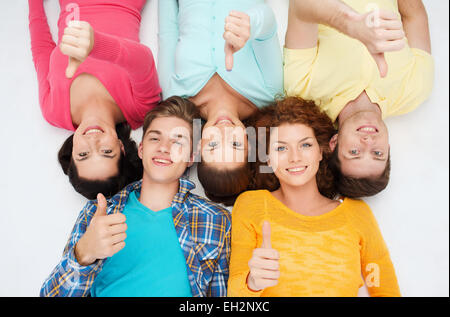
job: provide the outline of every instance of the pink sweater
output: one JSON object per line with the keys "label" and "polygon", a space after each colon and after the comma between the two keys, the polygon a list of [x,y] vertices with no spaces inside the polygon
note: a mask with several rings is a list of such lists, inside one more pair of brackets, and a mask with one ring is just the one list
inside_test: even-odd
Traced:
{"label": "pink sweater", "polygon": [[140,127],[147,112],[159,102],[161,90],[158,80],[155,64],[151,50],[147,47],[139,43],[139,34],[141,18],[141,12],[146,0],[60,0],[61,11],[58,23],[58,44],[61,40],[66,24],[66,17],[72,12],[66,12],[66,4],[75,3],[79,4],[80,20],[89,22],[95,31],[94,47],[90,55],[79,67],[72,79],[65,78],[65,72],[68,62],[68,56],[62,54],[59,48],[52,39],[43,5],[43,0],[29,0],[29,24],[33,59],[38,78],[40,106],[45,119],[54,126],[74,131],[76,127],[72,123],[70,107],[70,85],[79,74],[88,73],[99,79],[117,103],[127,121],[134,130]]}

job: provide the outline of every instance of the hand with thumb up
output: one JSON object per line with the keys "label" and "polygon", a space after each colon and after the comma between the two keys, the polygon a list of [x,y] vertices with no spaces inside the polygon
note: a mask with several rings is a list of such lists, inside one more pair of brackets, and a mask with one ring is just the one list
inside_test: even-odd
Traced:
{"label": "hand with thumb up", "polygon": [[248,264],[250,269],[250,272],[247,279],[247,285],[250,290],[254,291],[258,291],[277,285],[280,276],[279,265],[279,253],[271,247],[271,229],[269,221],[264,221],[262,228],[263,239],[261,247],[253,250],[253,255]]}
{"label": "hand with thumb up", "polygon": [[59,45],[61,52],[69,57],[68,65],[66,69],[66,78],[72,78],[81,63],[88,57],[92,50],[94,45],[94,31],[88,22],[82,21],[70,21],[68,25],[64,30],[64,34]]}
{"label": "hand with thumb up", "polygon": [[121,250],[125,246],[126,232],[127,228],[125,215],[121,213],[107,215],[107,203],[105,197],[101,194],[97,195],[98,204],[97,209],[85,233],[78,242],[75,247],[75,255],[77,260],[80,265],[85,266],[92,264],[98,259],[104,259],[113,255]]}

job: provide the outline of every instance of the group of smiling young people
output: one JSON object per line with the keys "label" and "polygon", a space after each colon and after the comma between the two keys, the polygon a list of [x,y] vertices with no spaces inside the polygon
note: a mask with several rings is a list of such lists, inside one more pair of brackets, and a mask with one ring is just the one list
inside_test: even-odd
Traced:
{"label": "group of smiling young people", "polygon": [[[151,50],[139,42],[141,15],[146,0],[60,0],[58,45],[52,40],[42,0],[29,0],[29,16],[32,54],[38,78],[40,105],[44,117],[51,125],[75,132],[64,143],[58,154],[59,163],[76,191],[89,199],[79,215],[61,259],[42,287],[40,296],[357,296],[359,288],[365,283],[371,296],[401,296],[388,250],[370,208],[358,198],[375,195],[388,185],[390,167],[390,149],[385,118],[411,112],[428,97],[432,89],[434,64],[431,54],[427,15],[421,0],[289,0],[289,15],[284,51],[280,47],[277,25],[273,11],[263,0],[159,0],[159,50],[157,67]],[[185,172],[195,164],[207,199],[191,192],[195,187]],[[130,137],[131,130],[143,126],[142,139],[138,145]],[[202,122],[199,132],[194,122]],[[223,205],[233,207],[230,213]]]}

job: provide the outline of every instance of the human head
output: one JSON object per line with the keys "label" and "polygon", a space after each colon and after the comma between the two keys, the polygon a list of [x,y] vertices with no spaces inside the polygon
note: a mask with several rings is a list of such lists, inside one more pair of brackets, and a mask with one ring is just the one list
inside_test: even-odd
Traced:
{"label": "human head", "polygon": [[[258,133],[258,146],[267,149],[268,155],[267,165],[261,157],[254,166],[253,171],[254,175],[252,187],[256,189],[264,189],[275,191],[284,183],[293,186],[302,186],[308,182],[312,181],[316,183],[320,194],[333,199],[336,193],[333,181],[333,176],[328,167],[328,161],[331,154],[328,145],[330,139],[335,132],[332,122],[312,101],[307,101],[294,97],[289,97],[261,110],[261,114],[256,122],[256,126],[259,131],[264,130],[262,134]],[[273,169],[275,173],[261,173],[261,167],[268,165]],[[299,167],[299,172],[287,171],[294,167]]]}
{"label": "human head", "polygon": [[[64,142],[58,153],[58,160],[64,173],[68,176],[70,182],[76,191],[88,199],[96,199],[98,193],[103,193],[107,198],[115,194],[128,184],[140,179],[142,176],[142,165],[138,156],[136,143],[130,138],[131,128],[126,122],[116,125],[114,132],[110,131],[104,131],[108,128],[93,129],[84,128],[79,129]],[[88,130],[96,130],[91,132]]]}
{"label": "human head", "polygon": [[197,166],[198,178],[204,190],[207,197],[214,202],[221,203],[227,206],[232,206],[238,195],[247,189],[250,179],[249,166],[247,160],[248,156],[249,144],[246,132],[246,124],[231,115],[225,115],[221,115],[215,116],[204,125],[202,131],[202,138],[200,146],[201,156],[201,160]]}
{"label": "human head", "polygon": [[330,163],[332,169],[335,176],[336,185],[340,193],[345,196],[354,198],[374,195],[385,189],[389,181],[390,167],[390,150],[388,130],[380,115],[372,111],[363,111],[355,113],[344,120],[339,122],[339,132],[330,139],[330,147],[333,153]]}
{"label": "human head", "polygon": [[390,159],[390,153],[388,153],[388,157],[385,169],[381,175],[374,178],[366,177],[358,178],[344,175],[341,171],[340,161],[338,155],[339,151],[339,147],[338,144],[332,154],[329,165],[334,175],[336,187],[337,191],[343,195],[350,198],[357,198],[373,196],[386,188],[388,184],[390,175],[390,168],[391,164]]}
{"label": "human head", "polygon": [[139,146],[139,157],[143,160],[144,176],[153,182],[160,183],[170,183],[178,180],[184,173],[188,167],[192,166],[194,161],[193,140],[193,121],[200,118],[199,112],[196,106],[188,100],[180,97],[171,97],[166,100],[162,101],[159,105],[147,113],[144,121],[142,141]]}

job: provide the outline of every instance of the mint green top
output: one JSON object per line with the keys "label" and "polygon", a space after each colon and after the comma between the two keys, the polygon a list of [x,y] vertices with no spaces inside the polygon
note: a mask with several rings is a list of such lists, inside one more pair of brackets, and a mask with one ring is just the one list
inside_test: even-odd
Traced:
{"label": "mint green top", "polygon": [[[216,73],[236,91],[248,99],[259,108],[274,101],[274,97],[283,92],[283,75],[282,54],[277,32],[277,25],[273,11],[263,0],[159,0],[159,43],[158,74],[163,93],[163,99],[175,95],[183,97],[192,97],[198,94],[212,76]],[[231,10],[245,12],[250,16],[251,26],[251,36],[244,48],[234,54],[234,63],[233,70],[228,72],[225,67],[225,40],[223,39],[225,20]]]}
{"label": "mint green top", "polygon": [[123,211],[126,217],[127,230],[124,248],[113,256],[105,260],[101,271],[97,276],[91,289],[91,295],[97,297],[191,297],[192,294],[187,272],[186,260],[183,254],[174,226],[171,207],[155,212],[149,209],[140,203],[135,190],[129,196]]}

